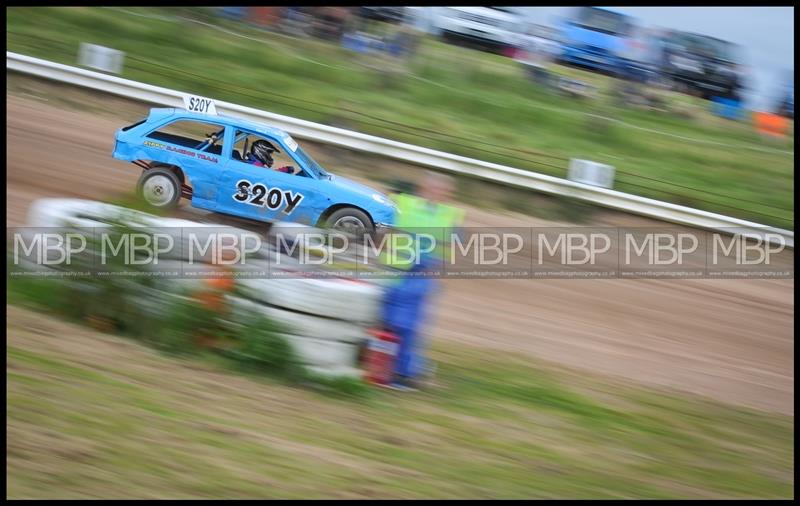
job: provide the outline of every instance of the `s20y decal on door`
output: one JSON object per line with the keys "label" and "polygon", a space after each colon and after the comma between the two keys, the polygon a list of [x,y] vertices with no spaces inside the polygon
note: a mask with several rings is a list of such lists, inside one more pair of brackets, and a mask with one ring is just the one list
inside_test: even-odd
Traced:
{"label": "s20y decal on door", "polygon": [[277,210],[285,205],[284,214],[290,214],[304,198],[303,194],[290,191],[285,191],[277,187],[269,188],[260,183],[253,184],[247,180],[241,180],[236,183],[237,191],[233,196],[234,200],[259,207],[265,207],[271,210]]}

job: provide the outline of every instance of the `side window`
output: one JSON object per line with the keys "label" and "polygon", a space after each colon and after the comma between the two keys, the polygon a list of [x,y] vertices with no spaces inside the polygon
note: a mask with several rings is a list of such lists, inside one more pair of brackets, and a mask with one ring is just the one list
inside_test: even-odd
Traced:
{"label": "side window", "polygon": [[[246,162],[249,161],[248,155],[250,154],[252,146],[255,141],[262,140],[266,141],[278,149],[280,153],[276,152],[271,155],[274,161],[272,168],[275,169],[288,166],[292,166],[300,171],[300,165],[291,157],[287,154],[285,149],[277,142],[271,139],[245,131],[237,130],[235,136],[234,146],[231,155],[232,159]],[[299,175],[306,176],[304,170]]]}
{"label": "side window", "polygon": [[184,147],[204,151],[215,154],[221,155],[224,132],[225,127],[222,125],[192,120],[176,120],[148,134],[146,137],[179,145]]}

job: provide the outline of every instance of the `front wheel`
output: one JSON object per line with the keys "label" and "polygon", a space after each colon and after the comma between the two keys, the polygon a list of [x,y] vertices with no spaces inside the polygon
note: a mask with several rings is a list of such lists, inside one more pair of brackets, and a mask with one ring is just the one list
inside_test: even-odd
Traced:
{"label": "front wheel", "polygon": [[374,229],[372,221],[366,213],[356,208],[347,207],[334,211],[325,221],[325,226],[343,232],[356,235],[361,235],[365,233],[371,233]]}
{"label": "front wheel", "polygon": [[177,176],[171,171],[167,169],[156,168],[143,171],[137,184],[137,192],[149,205],[156,209],[167,210],[173,209],[177,206],[181,196],[181,183]]}

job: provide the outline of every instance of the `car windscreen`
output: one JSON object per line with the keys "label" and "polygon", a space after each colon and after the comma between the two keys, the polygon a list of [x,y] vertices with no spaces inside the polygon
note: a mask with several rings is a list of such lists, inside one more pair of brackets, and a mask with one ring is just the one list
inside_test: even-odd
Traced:
{"label": "car windscreen", "polygon": [[296,150],[292,153],[302,162],[303,165],[307,167],[319,178],[325,179],[329,178],[329,174],[309,155],[302,149],[304,148],[298,146]]}
{"label": "car windscreen", "polygon": [[629,24],[626,16],[622,14],[602,9],[591,7],[580,7],[574,23],[581,27],[600,32],[615,35],[627,35],[629,28]]}

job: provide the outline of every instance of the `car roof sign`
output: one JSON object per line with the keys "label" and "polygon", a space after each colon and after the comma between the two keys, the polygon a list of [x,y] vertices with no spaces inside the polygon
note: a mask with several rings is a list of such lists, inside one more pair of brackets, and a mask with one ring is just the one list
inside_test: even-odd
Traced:
{"label": "car roof sign", "polygon": [[217,115],[215,104],[213,100],[204,97],[192,95],[184,95],[183,98],[185,108],[191,112],[213,115]]}

